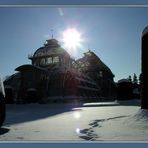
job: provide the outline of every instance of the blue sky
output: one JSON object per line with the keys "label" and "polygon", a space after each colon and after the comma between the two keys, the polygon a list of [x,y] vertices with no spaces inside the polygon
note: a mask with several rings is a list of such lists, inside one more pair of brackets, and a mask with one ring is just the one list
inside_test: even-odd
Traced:
{"label": "blue sky", "polygon": [[[84,40],[82,44],[82,48],[78,49],[78,53],[72,56],[76,58],[81,57],[85,51],[89,48],[97,54],[101,59],[112,71],[115,75],[115,81],[116,81],[122,78],[126,78],[130,75],[136,74],[139,75],[141,70],[141,34],[144,27],[148,25],[148,7],[118,7],[84,6],[66,6],[58,7],[49,6],[43,7],[37,6],[39,7],[0,7],[0,52],[1,50],[0,59],[0,66],[1,70],[0,73],[2,77],[13,74],[15,68],[21,65],[31,63],[31,62],[28,58],[28,54],[33,53],[36,49],[44,45],[45,40],[51,37],[51,29],[55,30],[54,31],[54,38],[61,39],[61,32],[70,27],[74,27],[81,33]],[[63,15],[60,15],[58,8],[61,8],[63,12]]]}

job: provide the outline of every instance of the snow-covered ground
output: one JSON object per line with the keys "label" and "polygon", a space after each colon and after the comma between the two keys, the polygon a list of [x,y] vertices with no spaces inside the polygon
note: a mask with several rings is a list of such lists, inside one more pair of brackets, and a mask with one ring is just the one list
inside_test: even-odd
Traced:
{"label": "snow-covered ground", "polygon": [[148,140],[148,110],[140,110],[140,102],[137,100],[130,101],[115,102],[101,103],[95,103],[85,104],[81,107],[76,108],[71,104],[29,104],[21,105],[19,104],[7,105],[7,109],[6,120],[3,126],[0,131],[0,141],[44,141],[48,142],[53,141],[69,141],[73,142],[95,141],[119,141],[139,141]]}

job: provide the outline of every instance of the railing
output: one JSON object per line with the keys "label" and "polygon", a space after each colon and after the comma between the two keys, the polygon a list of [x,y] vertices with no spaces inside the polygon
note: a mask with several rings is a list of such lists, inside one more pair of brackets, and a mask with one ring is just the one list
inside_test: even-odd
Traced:
{"label": "railing", "polygon": [[28,59],[32,59],[33,58],[33,54],[28,54]]}

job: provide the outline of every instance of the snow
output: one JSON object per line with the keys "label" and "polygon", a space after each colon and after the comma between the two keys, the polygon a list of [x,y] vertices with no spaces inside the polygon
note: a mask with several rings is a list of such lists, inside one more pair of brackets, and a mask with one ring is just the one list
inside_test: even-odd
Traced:
{"label": "snow", "polygon": [[118,105],[120,104],[116,101],[112,102],[104,102],[90,103],[84,103],[83,105],[84,107],[88,107],[101,106],[113,106]]}
{"label": "snow", "polygon": [[148,110],[140,109],[140,100],[131,100],[129,101],[101,102],[102,103],[87,103],[80,107],[77,107],[72,104],[17,104],[7,105],[6,120],[1,130],[6,132],[0,132],[0,142],[9,141],[42,141],[46,142],[57,141],[83,142],[88,141],[141,141],[148,141]]}

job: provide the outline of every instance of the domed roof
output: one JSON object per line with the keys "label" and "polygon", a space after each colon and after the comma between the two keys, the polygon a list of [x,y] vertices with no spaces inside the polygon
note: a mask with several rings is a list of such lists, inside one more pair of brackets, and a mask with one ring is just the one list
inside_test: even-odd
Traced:
{"label": "domed roof", "polygon": [[148,26],[146,27],[145,27],[142,33],[142,37],[143,36],[148,33]]}
{"label": "domed roof", "polygon": [[126,79],[120,79],[119,81],[118,79],[118,84],[121,83],[131,83],[130,80]]}
{"label": "domed roof", "polygon": [[54,55],[67,54],[69,53],[59,45],[57,40],[55,39],[48,39],[50,40],[46,40],[46,42],[43,47],[38,48],[35,52],[33,56],[34,57],[50,56]]}

